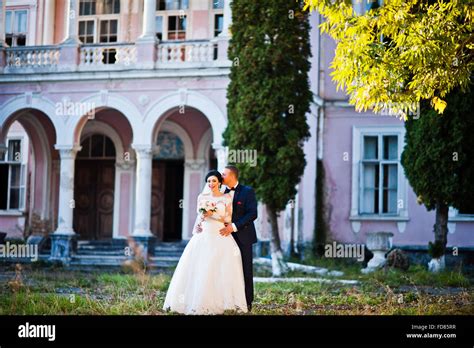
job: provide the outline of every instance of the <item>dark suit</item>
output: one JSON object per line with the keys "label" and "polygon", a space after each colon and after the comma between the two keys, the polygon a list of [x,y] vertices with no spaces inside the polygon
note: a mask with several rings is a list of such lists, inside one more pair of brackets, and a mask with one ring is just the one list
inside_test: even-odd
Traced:
{"label": "dark suit", "polygon": [[[253,255],[252,244],[257,243],[257,237],[255,227],[253,222],[257,217],[257,202],[254,190],[251,187],[242,185],[239,183],[235,189],[233,200],[232,223],[236,225],[237,231],[232,233],[233,236],[240,249],[242,258],[245,287],[246,300],[249,307],[251,306],[254,297],[253,290]],[[226,193],[230,193],[230,189],[226,189]]]}

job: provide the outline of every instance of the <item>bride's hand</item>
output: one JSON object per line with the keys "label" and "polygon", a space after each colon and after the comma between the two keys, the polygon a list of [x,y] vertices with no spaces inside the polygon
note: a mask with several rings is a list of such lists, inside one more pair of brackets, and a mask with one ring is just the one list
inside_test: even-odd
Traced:
{"label": "bride's hand", "polygon": [[211,216],[212,216],[213,212],[209,211],[208,211],[204,213],[201,213],[203,217],[203,218],[207,218]]}

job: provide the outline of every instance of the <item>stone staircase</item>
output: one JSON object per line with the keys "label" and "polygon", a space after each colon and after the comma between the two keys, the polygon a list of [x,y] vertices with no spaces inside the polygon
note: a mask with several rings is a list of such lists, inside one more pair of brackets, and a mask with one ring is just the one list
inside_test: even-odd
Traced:
{"label": "stone staircase", "polygon": [[[68,268],[85,270],[99,268],[121,268],[129,258],[126,254],[125,249],[128,245],[126,240],[110,240],[88,241],[79,240],[77,246],[77,252],[73,255]],[[175,267],[183,251],[186,244],[185,242],[159,242],[155,247],[155,255],[149,258],[148,268],[153,269],[165,269]],[[49,257],[49,250],[45,250],[43,254],[40,254],[40,258],[46,261]]]}

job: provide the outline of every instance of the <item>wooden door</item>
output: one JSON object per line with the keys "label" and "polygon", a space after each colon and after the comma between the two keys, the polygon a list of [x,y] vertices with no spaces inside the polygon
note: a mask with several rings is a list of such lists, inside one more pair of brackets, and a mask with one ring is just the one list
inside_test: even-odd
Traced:
{"label": "wooden door", "polygon": [[85,239],[94,240],[112,238],[114,195],[115,165],[114,160],[76,160],[74,195],[75,199],[74,220],[74,229],[79,235],[81,239]]}

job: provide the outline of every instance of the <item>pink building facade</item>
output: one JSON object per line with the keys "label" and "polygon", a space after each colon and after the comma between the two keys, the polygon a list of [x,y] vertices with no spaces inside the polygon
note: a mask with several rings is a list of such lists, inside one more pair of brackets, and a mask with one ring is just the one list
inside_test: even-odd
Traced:
{"label": "pink building facade", "polygon": [[[228,149],[223,146],[222,133],[227,125],[226,92],[231,64],[226,55],[232,19],[229,0],[96,0],[0,0],[0,87],[0,229],[11,237],[49,233],[59,247],[52,251],[54,258],[67,254],[70,241],[75,238],[90,240],[135,238],[145,240],[153,237],[160,241],[189,240],[195,217],[196,198],[202,187],[205,173],[212,168],[222,169],[227,162]],[[310,77],[315,100],[307,119],[312,136],[305,144],[307,165],[294,200],[290,201],[279,221],[284,250],[288,250],[291,242],[300,248],[313,243],[324,223],[326,239],[349,243],[365,243],[366,232],[385,231],[394,232],[394,243],[401,245],[426,245],[433,237],[434,214],[419,206],[400,165],[404,130],[403,122],[394,117],[359,113],[347,104],[343,93],[337,92],[329,76],[334,44],[328,37],[318,34],[319,15],[313,12],[310,17],[312,27],[311,40],[313,53]],[[448,243],[452,246],[474,247],[474,212],[451,210]],[[260,240],[268,241],[269,232],[264,209],[260,204],[257,225]]]}

